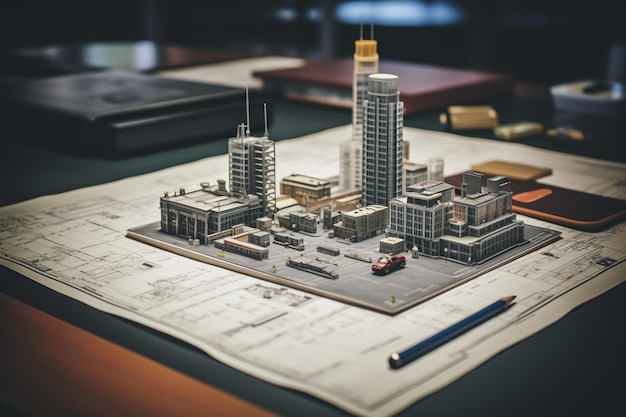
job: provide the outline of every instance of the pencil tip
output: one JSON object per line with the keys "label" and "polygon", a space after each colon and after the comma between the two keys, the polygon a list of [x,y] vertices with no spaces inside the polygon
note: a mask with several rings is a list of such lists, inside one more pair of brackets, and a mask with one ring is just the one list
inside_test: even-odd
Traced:
{"label": "pencil tip", "polygon": [[500,299],[505,302],[507,306],[511,304],[511,302],[517,297],[513,295],[513,296],[502,297],[504,298]]}

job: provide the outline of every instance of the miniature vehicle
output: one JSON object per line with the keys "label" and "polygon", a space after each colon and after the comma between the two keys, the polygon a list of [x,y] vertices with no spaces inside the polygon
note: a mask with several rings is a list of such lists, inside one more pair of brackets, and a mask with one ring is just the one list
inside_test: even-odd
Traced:
{"label": "miniature vehicle", "polygon": [[376,274],[383,274],[385,275],[394,270],[404,267],[406,263],[406,259],[404,255],[391,256],[385,255],[380,257],[377,261],[372,264],[372,271]]}

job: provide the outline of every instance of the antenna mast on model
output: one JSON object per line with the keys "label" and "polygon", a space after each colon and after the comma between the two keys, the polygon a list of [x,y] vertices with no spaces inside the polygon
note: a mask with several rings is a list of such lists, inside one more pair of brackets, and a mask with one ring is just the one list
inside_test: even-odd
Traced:
{"label": "antenna mast on model", "polygon": [[246,84],[246,137],[250,135],[250,118],[249,113],[250,112],[249,105],[249,96],[248,87]]}
{"label": "antenna mast on model", "polygon": [[269,137],[268,127],[267,116],[267,110],[266,103],[264,103],[264,115],[265,133],[265,137]]}

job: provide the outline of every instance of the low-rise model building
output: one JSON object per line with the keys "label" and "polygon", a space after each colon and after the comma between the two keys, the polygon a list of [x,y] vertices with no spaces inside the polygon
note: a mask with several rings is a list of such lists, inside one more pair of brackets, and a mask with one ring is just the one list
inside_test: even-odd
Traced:
{"label": "low-rise model building", "polygon": [[333,225],[333,229],[335,237],[345,239],[356,242],[370,238],[384,232],[388,224],[388,207],[380,205],[370,205],[365,207],[356,209],[342,214],[341,221]]}
{"label": "low-rise model building", "polygon": [[415,247],[420,253],[428,256],[441,257],[469,264],[482,262],[524,241],[524,223],[516,219],[516,215],[512,211],[512,195],[507,178],[501,176],[488,179],[486,187],[482,187],[482,175],[472,172],[464,174],[461,198],[453,199],[453,186],[439,181],[427,181],[410,187],[404,197],[395,198],[390,201],[390,215],[389,236],[405,239],[407,247]]}

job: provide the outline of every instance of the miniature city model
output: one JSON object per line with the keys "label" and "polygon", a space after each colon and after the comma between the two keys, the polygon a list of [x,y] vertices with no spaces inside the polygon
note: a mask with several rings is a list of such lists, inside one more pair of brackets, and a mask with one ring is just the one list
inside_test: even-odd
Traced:
{"label": "miniature city model", "polygon": [[[512,211],[512,195],[508,179],[500,176],[484,180],[481,174],[469,172],[464,175],[460,199],[456,198],[454,187],[442,181],[441,161],[431,161],[436,168],[436,179],[424,172],[427,166],[414,164],[408,171],[404,166],[403,107],[397,88],[398,77],[392,74],[367,73],[377,65],[376,42],[360,40],[355,55],[355,108],[362,102],[362,111],[354,111],[353,132],[360,132],[361,142],[353,138],[346,149],[356,153],[342,155],[350,160],[348,187],[361,186],[360,205],[338,213],[328,181],[295,173],[281,181],[281,191],[308,209],[280,211],[276,193],[274,144],[266,131],[263,137],[250,136],[249,123],[240,125],[228,146],[230,192],[224,180],[166,193],[160,199],[161,221],[128,231],[130,237],[185,256],[294,288],[391,314],[395,314],[471,279],[506,262],[545,245],[558,238],[559,232],[523,224]],[[361,159],[361,170],[352,170],[357,153]],[[367,95],[363,94],[363,77],[367,75]],[[415,183],[403,184],[408,179],[420,179],[431,178]],[[348,200],[353,201],[354,193],[348,192]],[[360,179],[354,179],[353,175],[362,174]]]}
{"label": "miniature city model", "polygon": [[[267,134],[262,137],[251,137],[243,123],[229,142],[230,182],[238,185],[236,190],[227,190],[225,181],[219,180],[213,185],[206,182],[198,186],[164,193],[160,200],[162,221],[129,230],[128,236],[166,250],[197,260],[267,280],[276,284],[302,290],[389,314],[395,314],[471,279],[514,258],[534,250],[558,238],[558,232],[526,225],[516,219],[511,210],[511,194],[503,177],[489,179],[483,189],[480,174],[466,173],[462,196],[454,199],[453,186],[440,181],[425,181],[408,186],[405,194],[391,198],[387,205],[373,204],[338,213],[326,206],[319,214],[301,211],[275,212],[276,198],[273,192],[275,160],[274,147]],[[308,192],[300,195],[304,201],[315,195],[327,197],[326,182],[295,174],[289,177],[287,186]],[[392,261],[387,265],[379,263],[381,258]]]}
{"label": "miniature city model", "polygon": [[[192,190],[183,190],[161,197],[163,221],[130,230],[127,236],[166,250],[197,260],[246,274],[278,284],[276,288],[290,287],[389,314],[398,313],[509,261],[539,248],[558,238],[558,232],[523,224],[515,219],[506,206],[511,193],[503,189],[495,193],[486,190],[448,201],[438,189],[452,193],[452,187],[447,184],[428,182],[413,185],[407,196],[394,199],[392,205],[393,215],[386,206],[373,205],[338,214],[324,209],[321,218],[334,224],[329,228],[324,228],[319,216],[312,213],[293,212],[288,214],[280,213],[273,219],[264,215],[258,196],[236,197],[224,190],[221,181],[217,187],[200,186]],[[397,268],[380,273],[371,269],[382,256],[394,257],[402,262],[389,265]],[[404,229],[389,219],[399,215],[416,219],[412,226],[421,234],[413,235],[408,227]],[[224,226],[219,232],[213,229],[220,224]]]}

